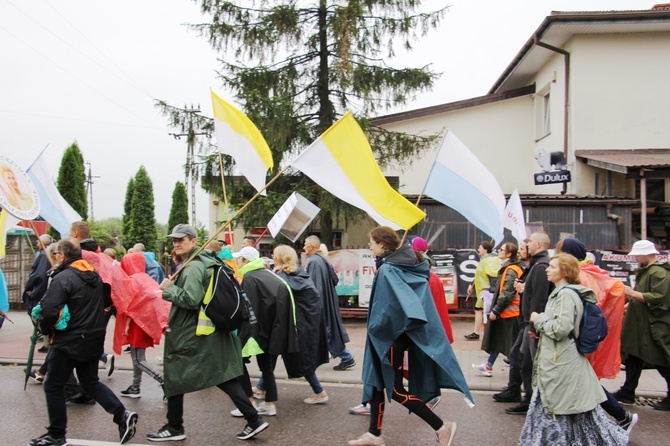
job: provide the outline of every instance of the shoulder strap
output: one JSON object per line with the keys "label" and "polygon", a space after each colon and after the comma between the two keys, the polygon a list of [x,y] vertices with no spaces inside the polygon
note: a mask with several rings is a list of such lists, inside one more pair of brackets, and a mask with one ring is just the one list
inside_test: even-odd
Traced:
{"label": "shoulder strap", "polygon": [[511,269],[517,273],[517,278],[520,278],[523,272],[520,266],[515,264],[512,264],[505,268],[499,283],[498,290],[499,294],[502,293],[502,292],[508,271]]}

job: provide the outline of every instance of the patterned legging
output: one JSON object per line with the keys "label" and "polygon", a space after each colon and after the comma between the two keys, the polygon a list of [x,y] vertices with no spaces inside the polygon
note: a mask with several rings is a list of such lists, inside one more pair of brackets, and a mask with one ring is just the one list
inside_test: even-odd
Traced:
{"label": "patterned legging", "polygon": [[159,383],[162,385],[164,381],[163,378],[163,374],[158,371],[153,365],[146,360],[145,353],[146,349],[142,348],[131,348],[131,357],[133,364],[133,376],[132,387],[140,387],[142,376],[142,372],[146,373]]}
{"label": "patterned legging", "polygon": [[[394,386],[392,395],[392,399],[404,406],[410,411],[414,413],[431,426],[435,430],[442,428],[443,422],[436,414],[431,411],[421,399],[407,391],[404,386],[403,379],[403,372],[404,354],[411,346],[412,342],[408,336],[403,333],[394,343],[389,350],[388,356],[394,370]],[[371,416],[369,432],[376,436],[381,435],[383,415],[385,404],[384,390],[375,389],[371,402]]]}

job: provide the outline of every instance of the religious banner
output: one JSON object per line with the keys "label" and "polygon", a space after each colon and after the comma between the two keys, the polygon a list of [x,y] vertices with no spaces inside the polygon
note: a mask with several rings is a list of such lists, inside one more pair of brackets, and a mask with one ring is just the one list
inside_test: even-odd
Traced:
{"label": "religious banner", "polygon": [[4,156],[0,156],[0,206],[13,216],[21,220],[33,220],[39,215],[40,207],[40,201],[39,196],[31,180],[25,172],[12,160]]}

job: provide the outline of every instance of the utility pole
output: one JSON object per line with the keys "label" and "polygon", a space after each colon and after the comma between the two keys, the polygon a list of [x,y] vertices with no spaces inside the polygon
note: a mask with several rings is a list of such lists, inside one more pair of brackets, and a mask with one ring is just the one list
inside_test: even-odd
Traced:
{"label": "utility pole", "polygon": [[93,178],[101,178],[98,176],[92,176],[91,165],[90,161],[86,161],[86,165],[88,166],[88,172],[86,181],[86,185],[87,197],[89,202],[90,216],[91,220],[94,220],[93,199]]}
{"label": "utility pole", "polygon": [[175,139],[179,139],[183,136],[187,136],[187,153],[185,169],[185,183],[187,190],[190,189],[191,205],[191,225],[196,228],[196,197],[197,169],[197,164],[195,161],[195,147],[196,137],[202,135],[208,135],[208,132],[195,132],[193,123],[194,119],[194,115],[199,114],[201,110],[197,107],[190,106],[191,108],[184,108],[180,110],[188,115],[188,119],[186,133],[170,133]]}

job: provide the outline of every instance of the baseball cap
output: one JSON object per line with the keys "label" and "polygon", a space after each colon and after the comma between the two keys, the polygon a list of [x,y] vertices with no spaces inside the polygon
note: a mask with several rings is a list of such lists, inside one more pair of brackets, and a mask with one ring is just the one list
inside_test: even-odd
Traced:
{"label": "baseball cap", "polygon": [[639,240],[633,244],[632,251],[628,254],[631,256],[646,255],[659,254],[654,245],[651,241],[645,240]]}
{"label": "baseball cap", "polygon": [[252,261],[256,260],[260,257],[259,252],[258,250],[252,247],[244,247],[238,252],[233,253],[233,258],[237,258],[241,257],[247,259],[248,261]]}
{"label": "baseball cap", "polygon": [[182,238],[186,236],[197,237],[196,230],[192,226],[185,224],[178,224],[173,228],[172,233],[166,237],[173,238]]}

